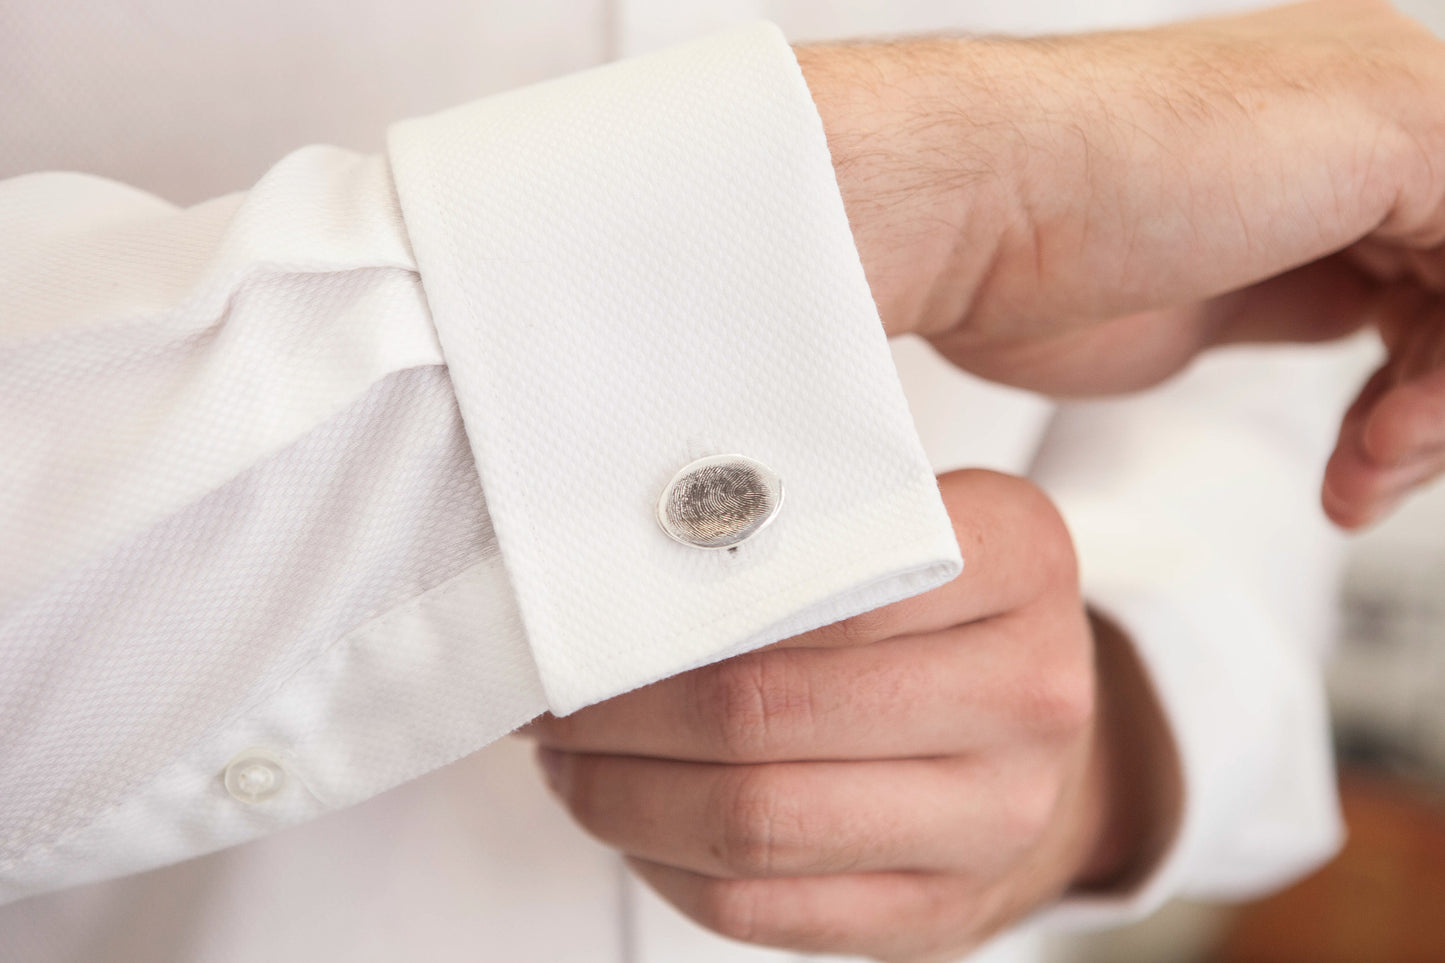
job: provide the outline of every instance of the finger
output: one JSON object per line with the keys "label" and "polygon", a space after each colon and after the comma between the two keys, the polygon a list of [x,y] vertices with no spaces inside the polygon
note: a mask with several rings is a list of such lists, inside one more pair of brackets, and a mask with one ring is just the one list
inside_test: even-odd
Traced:
{"label": "finger", "polygon": [[940,491],[951,518],[965,564],[961,577],[935,590],[782,641],[778,648],[865,646],[895,635],[925,633],[1015,610],[1062,582],[1072,582],[1077,575],[1069,533],[1047,496],[1025,479],[984,470],[963,470],[938,477]]}
{"label": "finger", "polygon": [[1440,245],[1430,249],[1410,249],[1407,254],[1409,265],[1414,277],[1423,286],[1435,292],[1445,292],[1445,245]]}
{"label": "finger", "polygon": [[1341,337],[1361,327],[1378,309],[1389,290],[1378,281],[1360,270],[1352,258],[1336,255],[1291,270],[1215,300],[1209,307],[1215,329],[1213,344],[1288,341],[1323,341]]}
{"label": "finger", "polygon": [[1373,468],[1354,462],[1342,462],[1337,465],[1332,457],[1322,492],[1322,503],[1328,517],[1345,529],[1358,529],[1374,523],[1390,514],[1406,496],[1445,473],[1445,451],[1431,457],[1393,468]]}
{"label": "finger", "polygon": [[1345,528],[1359,527],[1369,520],[1368,511],[1376,493],[1373,483],[1378,466],[1363,445],[1363,429],[1375,404],[1393,384],[1394,375],[1389,365],[1384,365],[1371,376],[1344,415],[1334,450],[1327,463],[1321,494],[1322,506],[1330,519]]}
{"label": "finger", "polygon": [[838,763],[797,763],[733,766],[540,751],[548,782],[579,824],[600,841],[631,855],[718,877],[770,877],[897,870],[955,872],[990,880],[1020,860],[1047,828],[1056,809],[1064,773],[1073,770],[1063,761],[1084,751],[1081,742],[1072,746],[1026,747],[1002,766],[992,759],[959,757]]}
{"label": "finger", "polygon": [[995,926],[981,890],[973,882],[948,876],[917,874],[863,874],[785,879],[723,880],[633,858],[629,863],[635,872],[682,913],[708,929],[735,940],[800,952],[838,954],[883,959],[936,960],[959,959]]}
{"label": "finger", "polygon": [[1445,300],[1437,296],[1429,296],[1421,303],[1413,314],[1393,319],[1394,334],[1386,338],[1391,366],[1395,370],[1397,386],[1415,381],[1445,366]]}
{"label": "finger", "polygon": [[1386,285],[1392,285],[1398,282],[1410,280],[1411,267],[1408,256],[1409,250],[1398,243],[1374,238],[1364,238],[1344,251],[1343,256],[1369,276]]}
{"label": "finger", "polygon": [[[1396,359],[1409,351],[1410,343],[1425,329],[1424,318],[1439,299],[1414,282],[1395,283],[1385,289],[1371,313],[1371,321],[1378,331],[1392,359]],[[1396,365],[1397,372],[1404,370]]]}
{"label": "finger", "polygon": [[1086,720],[1092,712],[1093,683],[1090,637],[1078,596],[1070,594],[1051,604],[927,635],[907,636],[851,649],[789,649],[758,652],[687,673],[587,708],[565,718],[539,720],[530,731],[542,744],[565,750],[731,763],[928,756],[976,751],[1017,737],[1021,729],[1041,734]]}
{"label": "finger", "polygon": [[1445,444],[1445,365],[1391,388],[1375,402],[1361,427],[1361,445],[1375,463],[1388,466],[1400,466],[1436,455]]}
{"label": "finger", "polygon": [[1380,499],[1381,506],[1375,513],[1375,518],[1380,518],[1395,508],[1406,496],[1425,487],[1445,475],[1445,450],[1437,450],[1434,454],[1420,460],[1412,462],[1412,470],[1402,478],[1394,481],[1392,489],[1385,492]]}
{"label": "finger", "polygon": [[1348,528],[1361,527],[1385,515],[1406,493],[1440,475],[1445,458],[1445,313],[1438,309],[1415,313],[1411,324],[1397,328],[1391,360],[1372,377],[1344,418],[1336,448],[1328,464],[1321,496],[1330,518]]}
{"label": "finger", "polygon": [[1322,490],[1322,505],[1327,515],[1343,528],[1352,529],[1365,526],[1387,515],[1409,491],[1440,475],[1445,468],[1445,451],[1435,450],[1392,464],[1383,463],[1370,452],[1364,440],[1364,431],[1379,399],[1396,390],[1388,387],[1392,373],[1382,369],[1346,416],[1336,448],[1327,465]]}

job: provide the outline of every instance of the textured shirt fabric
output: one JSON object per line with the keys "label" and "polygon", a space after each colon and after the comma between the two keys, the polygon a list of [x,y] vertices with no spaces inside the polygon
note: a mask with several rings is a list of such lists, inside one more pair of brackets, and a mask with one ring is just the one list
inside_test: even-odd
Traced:
{"label": "textured shirt fabric", "polygon": [[[29,960],[482,959],[742,962],[787,957],[710,937],[640,887],[548,801],[519,744],[489,741],[549,705],[563,710],[932,584],[958,564],[913,427],[937,470],[971,464],[1034,474],[1058,500],[1077,538],[1089,597],[1127,626],[1161,695],[1186,769],[1186,817],[1169,854],[1139,891],[1052,911],[1055,923],[1103,923],[1139,915],[1173,892],[1239,896],[1274,884],[1326,857],[1338,840],[1318,671],[1339,547],[1314,507],[1314,488],[1340,408],[1363,362],[1351,349],[1234,352],[1138,399],[1057,406],[960,375],[912,340],[892,346],[914,419],[909,423],[846,230],[817,122],[788,51],[767,28],[513,93],[489,94],[768,16],[798,39],[919,29],[1059,29],[1149,22],[1198,10],[1146,0],[1101,4],[561,3],[354,5],[321,0],[203,9],[175,0],[135,0],[102,8],[62,0],[0,7],[0,176],[0,238],[0,866],[7,899],[65,886],[0,908],[0,957]],[[789,487],[778,522],[735,554],[699,553],[665,540],[650,512],[669,474],[696,456],[735,450],[771,464]],[[280,796],[251,807],[226,795],[219,772],[251,746],[276,752],[288,777]],[[87,170],[155,190],[168,200],[88,176],[27,171]]]}
{"label": "textured shirt fabric", "polygon": [[[782,34],[764,26],[503,94],[392,129],[390,147],[403,212],[534,658],[552,710],[565,713],[647,681],[795,634],[943,583],[960,571],[949,523],[902,395],[837,190],[821,123]],[[728,451],[756,458],[781,475],[788,494],[769,529],[732,551],[706,551],[661,539],[650,519],[662,488],[683,463]]]}
{"label": "textured shirt fabric", "polygon": [[[950,524],[910,417],[852,241],[817,114],[786,41],[766,24],[511,93],[395,128],[389,160],[312,147],[287,156],[248,195],[185,211],[77,174],[38,174],[7,181],[2,194],[5,337],[2,444],[13,455],[0,494],[5,548],[4,811],[0,874],[8,899],[190,857],[361,799],[481,747],[545,709],[563,714],[645,683],[939,586],[961,570]],[[655,502],[670,474],[696,457],[735,451],[761,458],[784,477],[789,499],[775,524],[734,551],[706,551],[672,542],[655,522]],[[284,795],[247,808],[216,791],[215,774],[253,744],[284,756]],[[80,196],[97,215],[58,225],[48,212]],[[474,465],[456,448],[458,408]]]}

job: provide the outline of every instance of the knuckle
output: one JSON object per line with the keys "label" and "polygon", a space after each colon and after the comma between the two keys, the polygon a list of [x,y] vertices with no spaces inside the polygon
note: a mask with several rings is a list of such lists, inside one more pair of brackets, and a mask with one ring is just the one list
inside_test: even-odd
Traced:
{"label": "knuckle", "polygon": [[1034,775],[1010,793],[1006,809],[1002,835],[1016,853],[1028,851],[1048,830],[1053,820],[1059,796],[1058,787],[1053,779]]}
{"label": "knuckle", "polygon": [[[1062,516],[1047,493],[1032,481],[1018,476],[976,469],[955,473],[944,480],[945,498],[954,496],[953,489],[958,489],[957,496],[970,504],[989,504],[998,515],[998,528],[1012,533],[1015,540],[1027,544],[1034,578],[1045,590],[1077,586],[1078,564],[1071,536]],[[960,543],[968,542],[972,536],[966,528],[959,528]],[[968,512],[956,512],[957,525],[962,525]]]}
{"label": "knuckle", "polygon": [[1021,694],[1021,711],[1029,730],[1048,736],[1071,736],[1086,730],[1093,722],[1096,710],[1096,686],[1090,662],[1072,657],[1055,660],[1062,664],[1052,668],[1029,673]]}
{"label": "knuckle", "polygon": [[1037,512],[1035,519],[1039,529],[1036,547],[1040,576],[1044,584],[1050,588],[1066,590],[1076,590],[1079,582],[1079,564],[1071,535],[1061,515],[1050,501],[1044,511]]}
{"label": "knuckle", "polygon": [[788,880],[715,879],[707,881],[698,896],[694,918],[702,925],[721,935],[741,942],[773,946],[791,946],[819,952],[836,952],[859,943],[863,931],[854,919],[840,912],[804,905],[789,891],[800,881]]}
{"label": "knuckle", "polygon": [[749,767],[737,772],[728,782],[714,853],[725,872],[735,877],[753,877],[770,875],[779,864],[780,853],[787,845],[786,838],[793,835],[787,831],[786,800],[769,768]]}
{"label": "knuckle", "polygon": [[763,669],[758,655],[742,655],[700,670],[692,680],[692,705],[698,717],[699,731],[712,739],[723,761],[731,762],[752,757],[763,741],[764,726],[762,710]]}
{"label": "knuckle", "polygon": [[738,762],[766,761],[795,734],[810,727],[815,703],[806,673],[796,670],[792,652],[770,651],[741,656],[710,667],[696,677],[692,704],[700,715],[702,731],[710,734],[723,761]]}
{"label": "knuckle", "polygon": [[1078,580],[1078,562],[1071,535],[1061,514],[1049,496],[1035,484],[1025,479],[1013,479],[1018,507],[1022,517],[1020,529],[1028,533],[1031,557],[1042,583],[1051,588],[1074,586]]}
{"label": "knuckle", "polygon": [[724,761],[742,761],[758,757],[765,747],[767,739],[767,721],[764,717],[764,700],[765,670],[758,654],[750,654],[727,660],[704,670],[696,677],[693,704],[700,715],[701,730],[715,741],[717,749]]}
{"label": "knuckle", "polygon": [[763,889],[752,880],[714,879],[703,883],[696,909],[698,923],[723,936],[743,942],[756,942],[761,936],[761,915],[766,905]]}

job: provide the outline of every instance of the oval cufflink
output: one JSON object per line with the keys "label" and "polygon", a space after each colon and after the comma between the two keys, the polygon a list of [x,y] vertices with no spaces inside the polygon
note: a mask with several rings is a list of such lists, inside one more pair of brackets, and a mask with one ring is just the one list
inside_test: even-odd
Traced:
{"label": "oval cufflink", "polygon": [[680,543],[699,548],[731,548],[754,536],[776,517],[783,500],[782,481],[776,472],[756,460],[737,454],[726,454],[699,459],[683,467],[665,487],[659,499],[657,512],[659,523],[666,534]]}

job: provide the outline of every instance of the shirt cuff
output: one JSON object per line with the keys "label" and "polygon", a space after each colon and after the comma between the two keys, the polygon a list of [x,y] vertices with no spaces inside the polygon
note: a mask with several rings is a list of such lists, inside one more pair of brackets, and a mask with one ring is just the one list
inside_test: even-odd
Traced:
{"label": "shirt cuff", "polygon": [[1112,584],[1091,589],[1090,604],[1116,622],[1134,644],[1162,707],[1179,756],[1183,781],[1183,812],[1170,845],[1147,874],[1126,890],[1073,896],[1042,915],[1051,930],[1117,926],[1142,918],[1176,895],[1218,899],[1248,899],[1274,890],[1311,870],[1337,851],[1344,831],[1334,799],[1333,776],[1323,698],[1308,686],[1309,672],[1279,663],[1293,656],[1276,639],[1266,614],[1230,585],[1196,586],[1176,593]]}
{"label": "shirt cuff", "polygon": [[[404,217],[533,658],[551,711],[566,713],[649,682],[931,589],[958,575],[962,562],[931,471],[913,427],[843,210],[820,121],[789,46],[775,26],[760,25],[498,96],[392,128],[389,151]],[[732,452],[763,462],[781,477],[786,495],[773,523],[732,551],[707,550],[672,541],[656,522],[658,495],[678,470],[696,458]]]}

